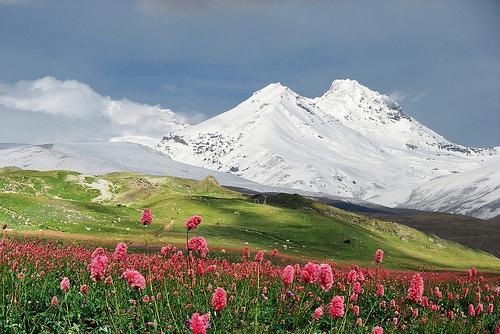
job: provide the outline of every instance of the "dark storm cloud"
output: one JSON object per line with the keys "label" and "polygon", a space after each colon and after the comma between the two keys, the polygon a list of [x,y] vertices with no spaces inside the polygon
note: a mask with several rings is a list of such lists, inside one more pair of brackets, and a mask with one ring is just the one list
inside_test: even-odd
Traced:
{"label": "dark storm cloud", "polygon": [[398,98],[406,112],[451,140],[463,144],[481,146],[500,145],[500,43],[495,42],[500,34],[500,3],[496,1],[234,1],[225,0],[205,1],[25,1],[0,2],[0,81],[11,85],[21,80],[33,80],[49,75],[62,80],[73,79],[87,84],[100,95],[119,100],[125,98],[144,104],[161,105],[192,116],[196,120],[212,116],[230,108],[269,82],[279,81],[306,96],[320,96],[335,78],[353,78],[373,89]]}

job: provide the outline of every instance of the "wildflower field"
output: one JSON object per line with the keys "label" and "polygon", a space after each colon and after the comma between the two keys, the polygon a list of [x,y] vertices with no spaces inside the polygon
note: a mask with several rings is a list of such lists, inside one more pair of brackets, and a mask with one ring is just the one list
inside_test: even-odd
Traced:
{"label": "wildflower field", "polygon": [[474,250],[401,225],[355,215],[296,195],[281,195],[264,205],[237,192],[225,189],[209,178],[201,181],[123,173],[115,173],[97,177],[62,171],[37,172],[0,168],[0,222],[3,226],[0,247],[1,293],[0,306],[0,333],[378,333],[499,333],[500,260],[492,255]]}
{"label": "wildflower field", "polygon": [[[211,254],[207,239],[195,233],[203,218],[194,215],[185,222],[186,242],[182,247],[167,245],[153,252],[131,252],[125,243],[118,243],[114,249],[93,248],[80,244],[9,236],[6,225],[0,247],[1,288],[0,333],[287,333],[500,333],[500,284],[498,275],[483,275],[474,268],[464,272],[428,272],[392,271],[384,269],[384,250],[374,250],[372,267],[362,269],[356,265],[340,266],[328,261],[300,263],[291,262],[276,250],[270,252],[254,251],[244,248],[229,261],[224,251]],[[152,223],[151,211],[145,209],[139,222],[145,226]]]}

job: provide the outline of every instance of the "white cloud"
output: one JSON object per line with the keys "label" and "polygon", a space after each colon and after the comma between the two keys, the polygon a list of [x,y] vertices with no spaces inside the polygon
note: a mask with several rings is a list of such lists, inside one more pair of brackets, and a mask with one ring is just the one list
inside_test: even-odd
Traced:
{"label": "white cloud", "polygon": [[393,91],[388,95],[389,97],[390,98],[396,102],[400,103],[400,102],[404,101],[407,95],[399,91],[395,91],[397,90]]}
{"label": "white cloud", "polygon": [[400,91],[394,90],[387,96],[393,100],[399,103],[403,102],[403,101],[408,99],[412,101],[412,102],[416,102],[420,100],[427,95],[427,92],[422,92],[415,94],[407,94]]}
{"label": "white cloud", "polygon": [[87,125],[98,124],[102,129],[107,129],[110,133],[101,133],[102,137],[121,135],[144,135],[154,137],[161,136],[171,131],[185,126],[185,119],[170,110],[157,106],[136,103],[127,99],[114,100],[107,96],[103,96],[94,91],[90,86],[75,80],[62,81],[52,77],[45,77],[40,79],[29,81],[21,81],[12,85],[0,85],[0,105],[7,109],[30,113],[40,113],[55,116],[62,121],[66,122],[71,121]]}

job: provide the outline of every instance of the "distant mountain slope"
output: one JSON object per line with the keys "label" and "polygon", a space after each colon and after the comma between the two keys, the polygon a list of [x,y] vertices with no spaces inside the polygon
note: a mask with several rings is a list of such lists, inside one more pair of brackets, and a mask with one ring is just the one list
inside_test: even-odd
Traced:
{"label": "distant mountain slope", "polygon": [[39,145],[7,144],[0,144],[0,168],[9,166],[43,171],[54,170],[69,170],[87,174],[99,175],[112,172],[125,171],[130,171],[152,175],[165,175],[195,179],[202,179],[209,175],[214,175],[220,184],[225,184],[263,190],[270,189],[253,182],[234,175],[210,170],[174,161],[165,154],[142,145],[130,143],[119,143],[95,142],[93,143],[51,144]]}
{"label": "distant mountain slope", "polygon": [[[91,142],[89,143],[63,143],[35,145],[8,143],[0,144],[0,167],[16,167],[41,171],[60,170],[74,171],[86,174],[99,175],[114,172],[128,171],[152,175],[173,176],[200,180],[211,175],[222,185],[262,192],[273,192],[296,193],[308,196],[328,195],[309,192],[283,187],[276,187],[263,185],[232,174],[203,168],[175,161],[165,154],[155,149],[147,147],[146,143],[139,144],[127,142]],[[332,198],[340,198],[335,196],[328,196]],[[359,200],[349,199],[358,202]]]}
{"label": "distant mountain slope", "polygon": [[400,206],[425,210],[441,210],[454,213],[471,215],[475,217],[486,219],[500,215],[500,166],[495,164],[486,167],[431,180],[413,190],[409,199]]}
{"label": "distant mountain slope", "polygon": [[[312,99],[301,96],[279,83],[271,84],[256,92],[248,99],[229,111],[196,125],[170,133],[164,137],[159,147],[176,160],[207,168],[235,174],[262,184],[285,187],[365,200],[389,206],[404,205],[414,190],[429,180],[474,170],[500,167],[499,148],[480,149],[466,147],[452,143],[404,113],[399,105],[387,97],[371,90],[352,80],[336,80],[323,96]],[[476,207],[470,207],[459,212],[468,214],[477,214]],[[448,206],[438,206],[434,210],[448,210]]]}

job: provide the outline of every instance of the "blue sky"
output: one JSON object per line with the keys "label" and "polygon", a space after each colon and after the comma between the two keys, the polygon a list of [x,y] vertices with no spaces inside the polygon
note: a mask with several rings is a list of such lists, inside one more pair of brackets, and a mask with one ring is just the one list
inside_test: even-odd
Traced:
{"label": "blue sky", "polygon": [[[454,142],[475,146],[500,146],[500,1],[293,1],[236,0],[156,1],[80,1],[0,0],[0,93],[24,80],[35,80],[48,76],[62,80],[78,80],[102,96],[109,96],[114,100],[128,99],[139,104],[158,105],[175,110],[195,122],[228,110],[268,83],[278,81],[300,94],[312,97],[321,95],[335,78],[354,78],[370,88],[395,97],[407,113]],[[0,112],[0,141],[31,141],[50,140],[56,129],[70,121],[50,115],[51,121],[47,123],[11,107]],[[79,122],[79,135],[85,135],[85,129],[95,129],[98,118]],[[26,134],[17,126],[26,123]]]}

